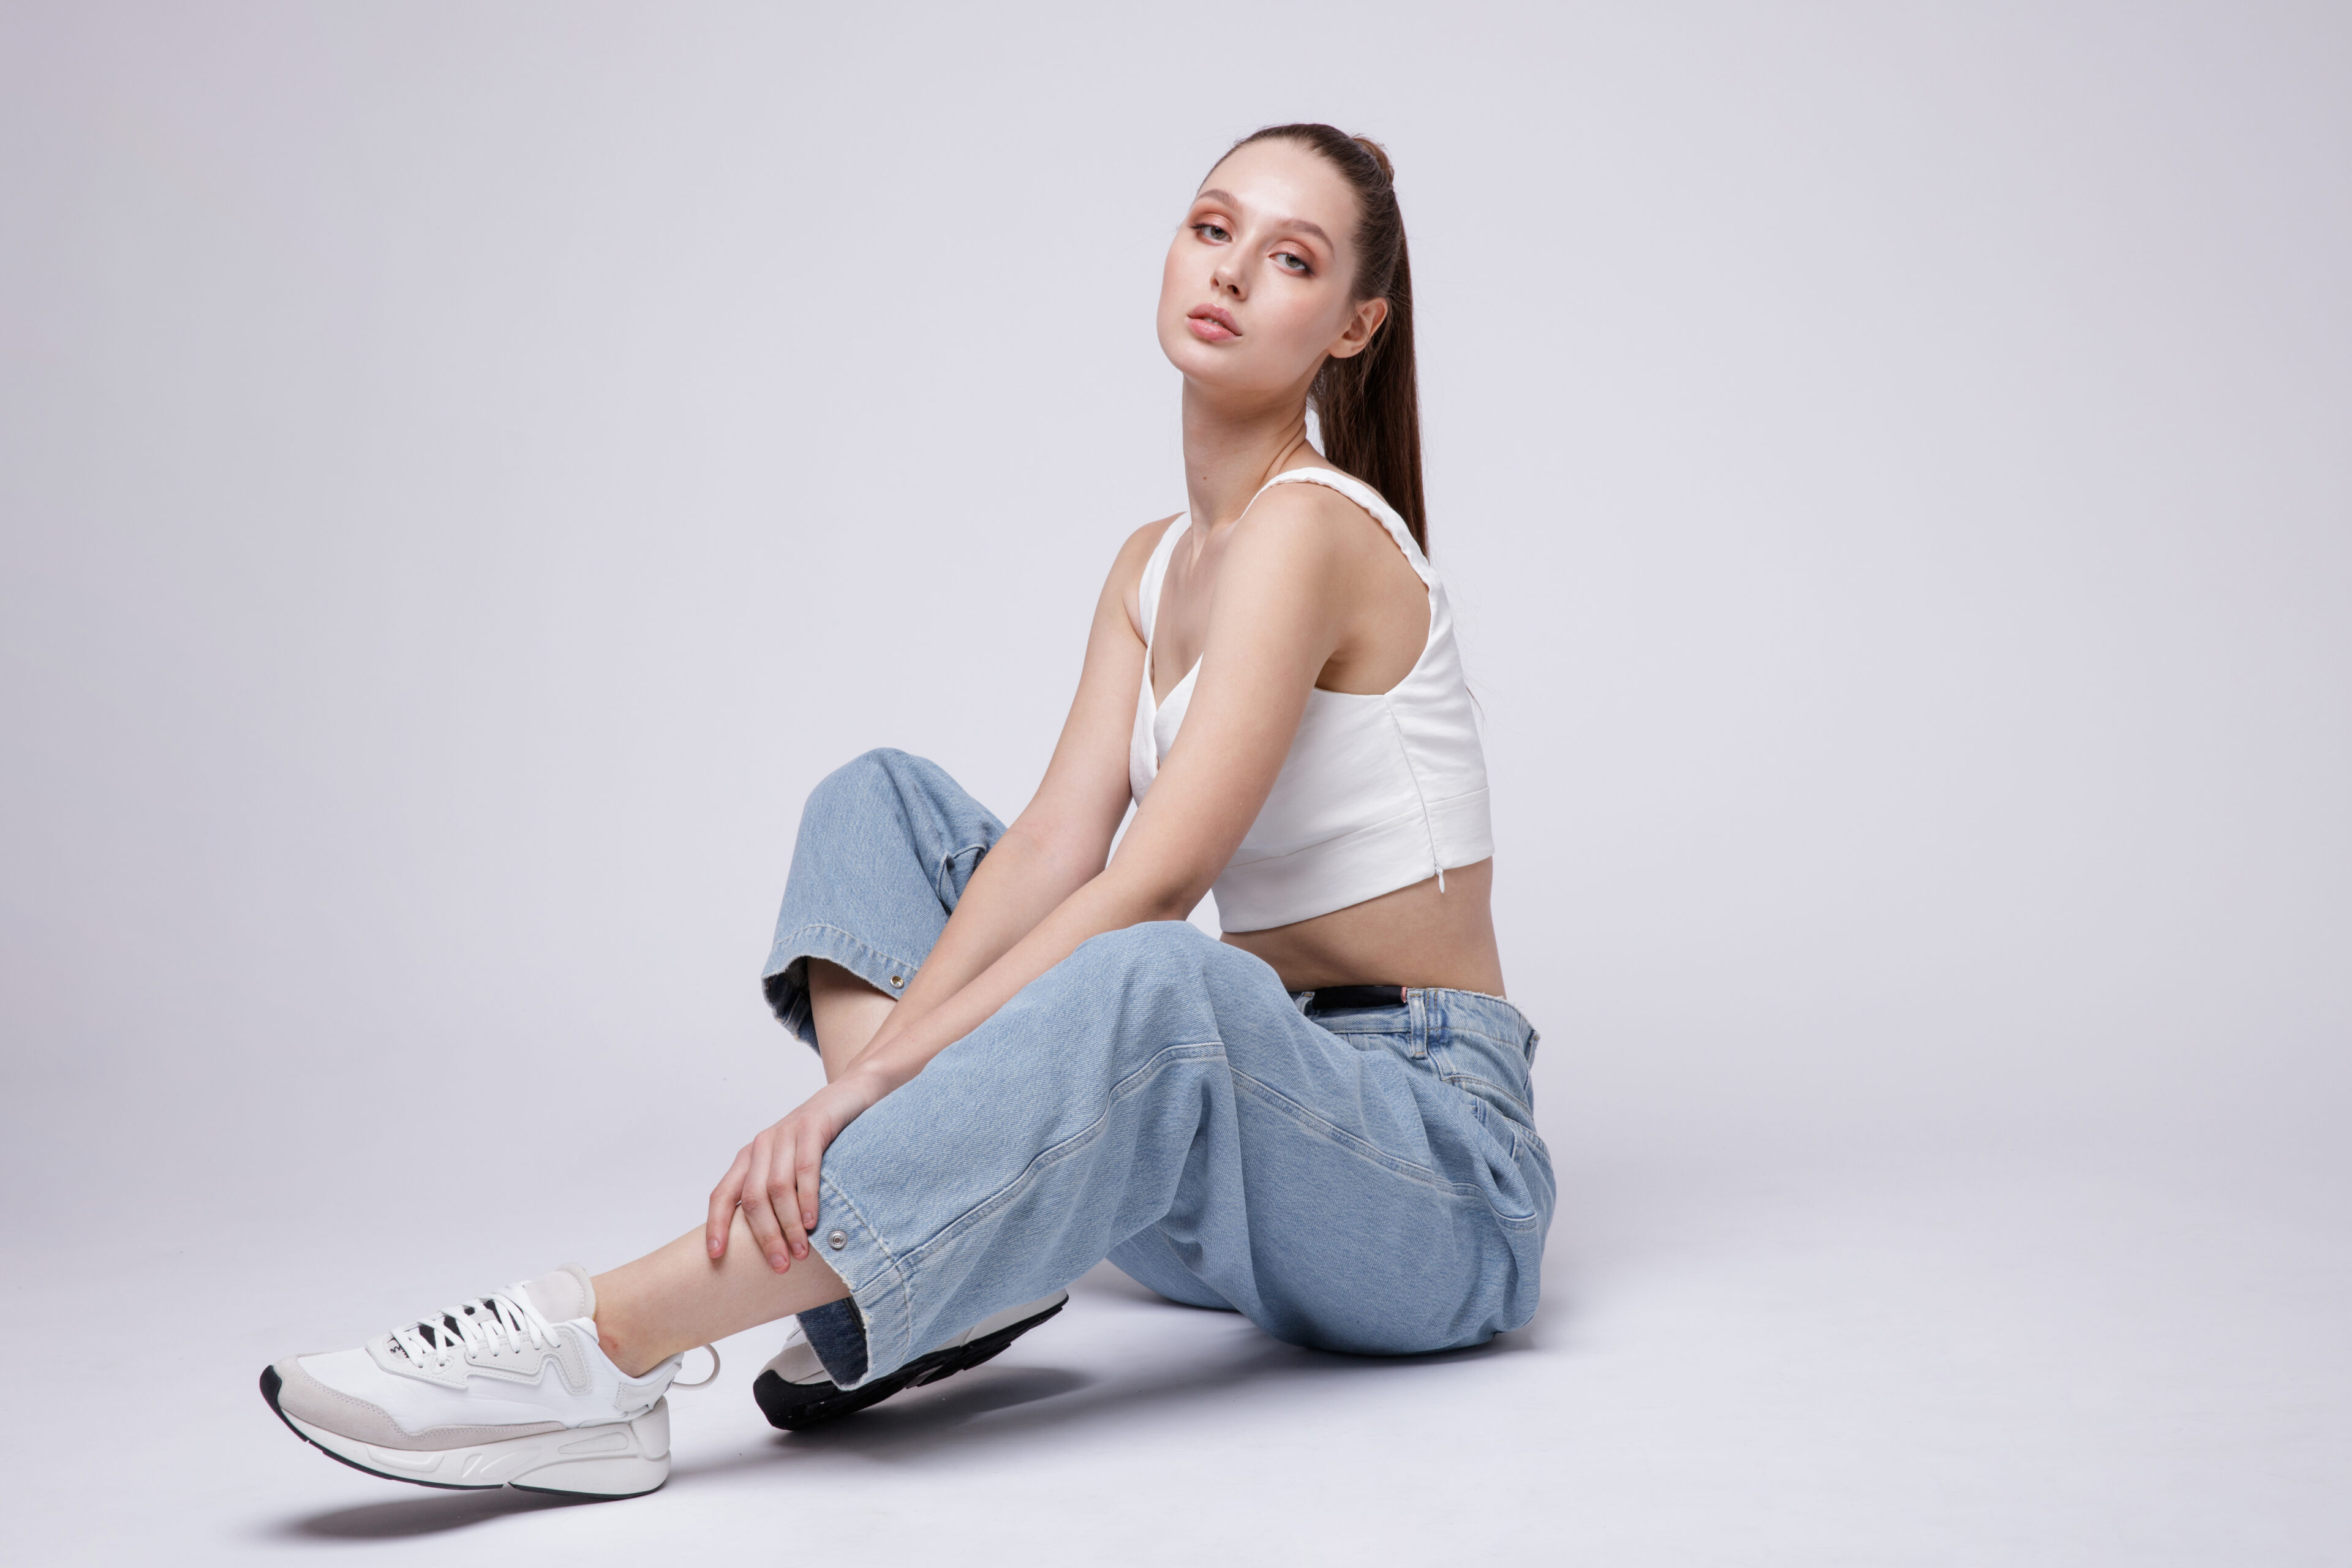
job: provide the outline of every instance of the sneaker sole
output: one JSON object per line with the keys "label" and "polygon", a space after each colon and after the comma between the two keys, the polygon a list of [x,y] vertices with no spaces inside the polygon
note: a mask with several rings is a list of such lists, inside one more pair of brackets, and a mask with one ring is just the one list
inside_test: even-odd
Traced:
{"label": "sneaker sole", "polygon": [[789,1383],[773,1371],[763,1371],[754,1382],[752,1394],[772,1426],[786,1430],[803,1430],[868,1407],[908,1388],[930,1384],[992,1359],[1019,1337],[1058,1313],[1067,1303],[1066,1296],[1041,1312],[964,1344],[930,1352],[856,1389],[811,1397],[805,1385]]}
{"label": "sneaker sole", "polygon": [[662,1487],[670,1472],[667,1399],[631,1421],[575,1428],[451,1449],[417,1451],[384,1448],[349,1438],[289,1415],[278,1404],[281,1382],[272,1366],[263,1369],[260,1391],[272,1410],[296,1435],[338,1461],[373,1476],[443,1489],[493,1489],[505,1485],[527,1491],[615,1499],[645,1495]]}

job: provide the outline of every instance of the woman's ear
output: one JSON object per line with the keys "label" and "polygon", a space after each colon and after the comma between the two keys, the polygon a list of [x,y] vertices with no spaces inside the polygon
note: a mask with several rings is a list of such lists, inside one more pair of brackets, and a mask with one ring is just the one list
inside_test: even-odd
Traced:
{"label": "woman's ear", "polygon": [[1389,312],[1389,302],[1382,298],[1360,301],[1348,325],[1327,351],[1330,357],[1342,359],[1355,356],[1366,349]]}

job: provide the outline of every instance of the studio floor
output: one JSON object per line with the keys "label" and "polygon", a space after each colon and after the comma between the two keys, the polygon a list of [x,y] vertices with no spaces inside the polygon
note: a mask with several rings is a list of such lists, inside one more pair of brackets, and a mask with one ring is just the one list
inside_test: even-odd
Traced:
{"label": "studio floor", "polygon": [[582,1506],[510,1492],[458,1495],[404,1487],[343,1469],[290,1438],[254,1392],[258,1367],[296,1342],[352,1341],[373,1325],[358,1236],[294,1249],[262,1235],[176,1241],[157,1259],[113,1247],[16,1247],[5,1272],[10,1342],[42,1352],[16,1374],[40,1422],[12,1424],[12,1563],[269,1562],[1387,1563],[1496,1560],[1637,1564],[2339,1564],[2352,1558],[2352,1266],[2324,1208],[2161,1166],[1978,1153],[1759,1166],[1738,1159],[1574,1163],[1542,1311],[1529,1326],[1478,1351],[1383,1363],[1280,1346],[1236,1317],[1166,1305],[1105,1266],[1077,1281],[1068,1310],[989,1366],[809,1435],[772,1432],[747,1394],[774,1330],[727,1342],[725,1373],[710,1389],[673,1395],[676,1467],[666,1489],[644,1500]]}
{"label": "studio floor", "polygon": [[[2352,1538],[2352,5],[1307,3],[1178,15],[1160,7],[0,0],[0,1325],[17,1406],[0,1430],[0,1567],[328,1563],[1487,1568],[2348,1568]],[[1379,362],[1415,380],[1381,440],[1410,427],[1493,786],[1495,923],[1512,997],[1547,1034],[1536,1105],[1561,1190],[1538,1317],[1475,1352],[1381,1362],[1300,1351],[1096,1268],[1060,1317],[985,1367],[809,1435],[772,1432],[748,1394],[781,1329],[738,1337],[714,1385],[673,1397],[675,1471],[664,1490],[611,1504],[419,1489],[355,1473],[293,1438],[256,1391],[267,1362],[341,1346],[569,1260],[605,1269],[693,1226],[733,1151],[816,1089],[821,1068],[774,1026],[756,984],[809,792],[869,747],[919,752],[1011,818],[1053,756],[1108,564],[1146,520],[1196,510],[1192,390],[1156,345],[1201,180],[1255,126],[1323,120],[1389,148],[1412,256]]]}

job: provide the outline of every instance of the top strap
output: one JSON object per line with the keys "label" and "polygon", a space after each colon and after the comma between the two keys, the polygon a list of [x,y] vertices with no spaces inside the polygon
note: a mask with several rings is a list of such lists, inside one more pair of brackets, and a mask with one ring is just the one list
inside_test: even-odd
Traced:
{"label": "top strap", "polygon": [[1276,485],[1289,482],[1318,483],[1349,498],[1386,527],[1406,559],[1426,584],[1432,581],[1431,568],[1401,515],[1374,489],[1355,479],[1326,468],[1309,467],[1282,471],[1267,481],[1256,494],[1261,495]]}
{"label": "top strap", "polygon": [[1177,540],[1190,526],[1189,513],[1182,513],[1167,526],[1145,564],[1139,585],[1139,608],[1141,614],[1147,652],[1146,682],[1150,682],[1149,652],[1155,643],[1157,610],[1166,572]]}

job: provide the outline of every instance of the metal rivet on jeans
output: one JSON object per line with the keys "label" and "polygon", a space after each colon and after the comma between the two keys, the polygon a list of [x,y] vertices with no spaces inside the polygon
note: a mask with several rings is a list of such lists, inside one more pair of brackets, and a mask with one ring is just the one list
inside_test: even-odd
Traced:
{"label": "metal rivet on jeans", "polygon": [[901,976],[894,974],[889,977],[889,984],[895,987],[901,984]]}
{"label": "metal rivet on jeans", "polygon": [[839,1250],[845,1247],[848,1239],[845,1232],[837,1229],[831,1232],[827,1237],[827,1244],[832,1249]]}

